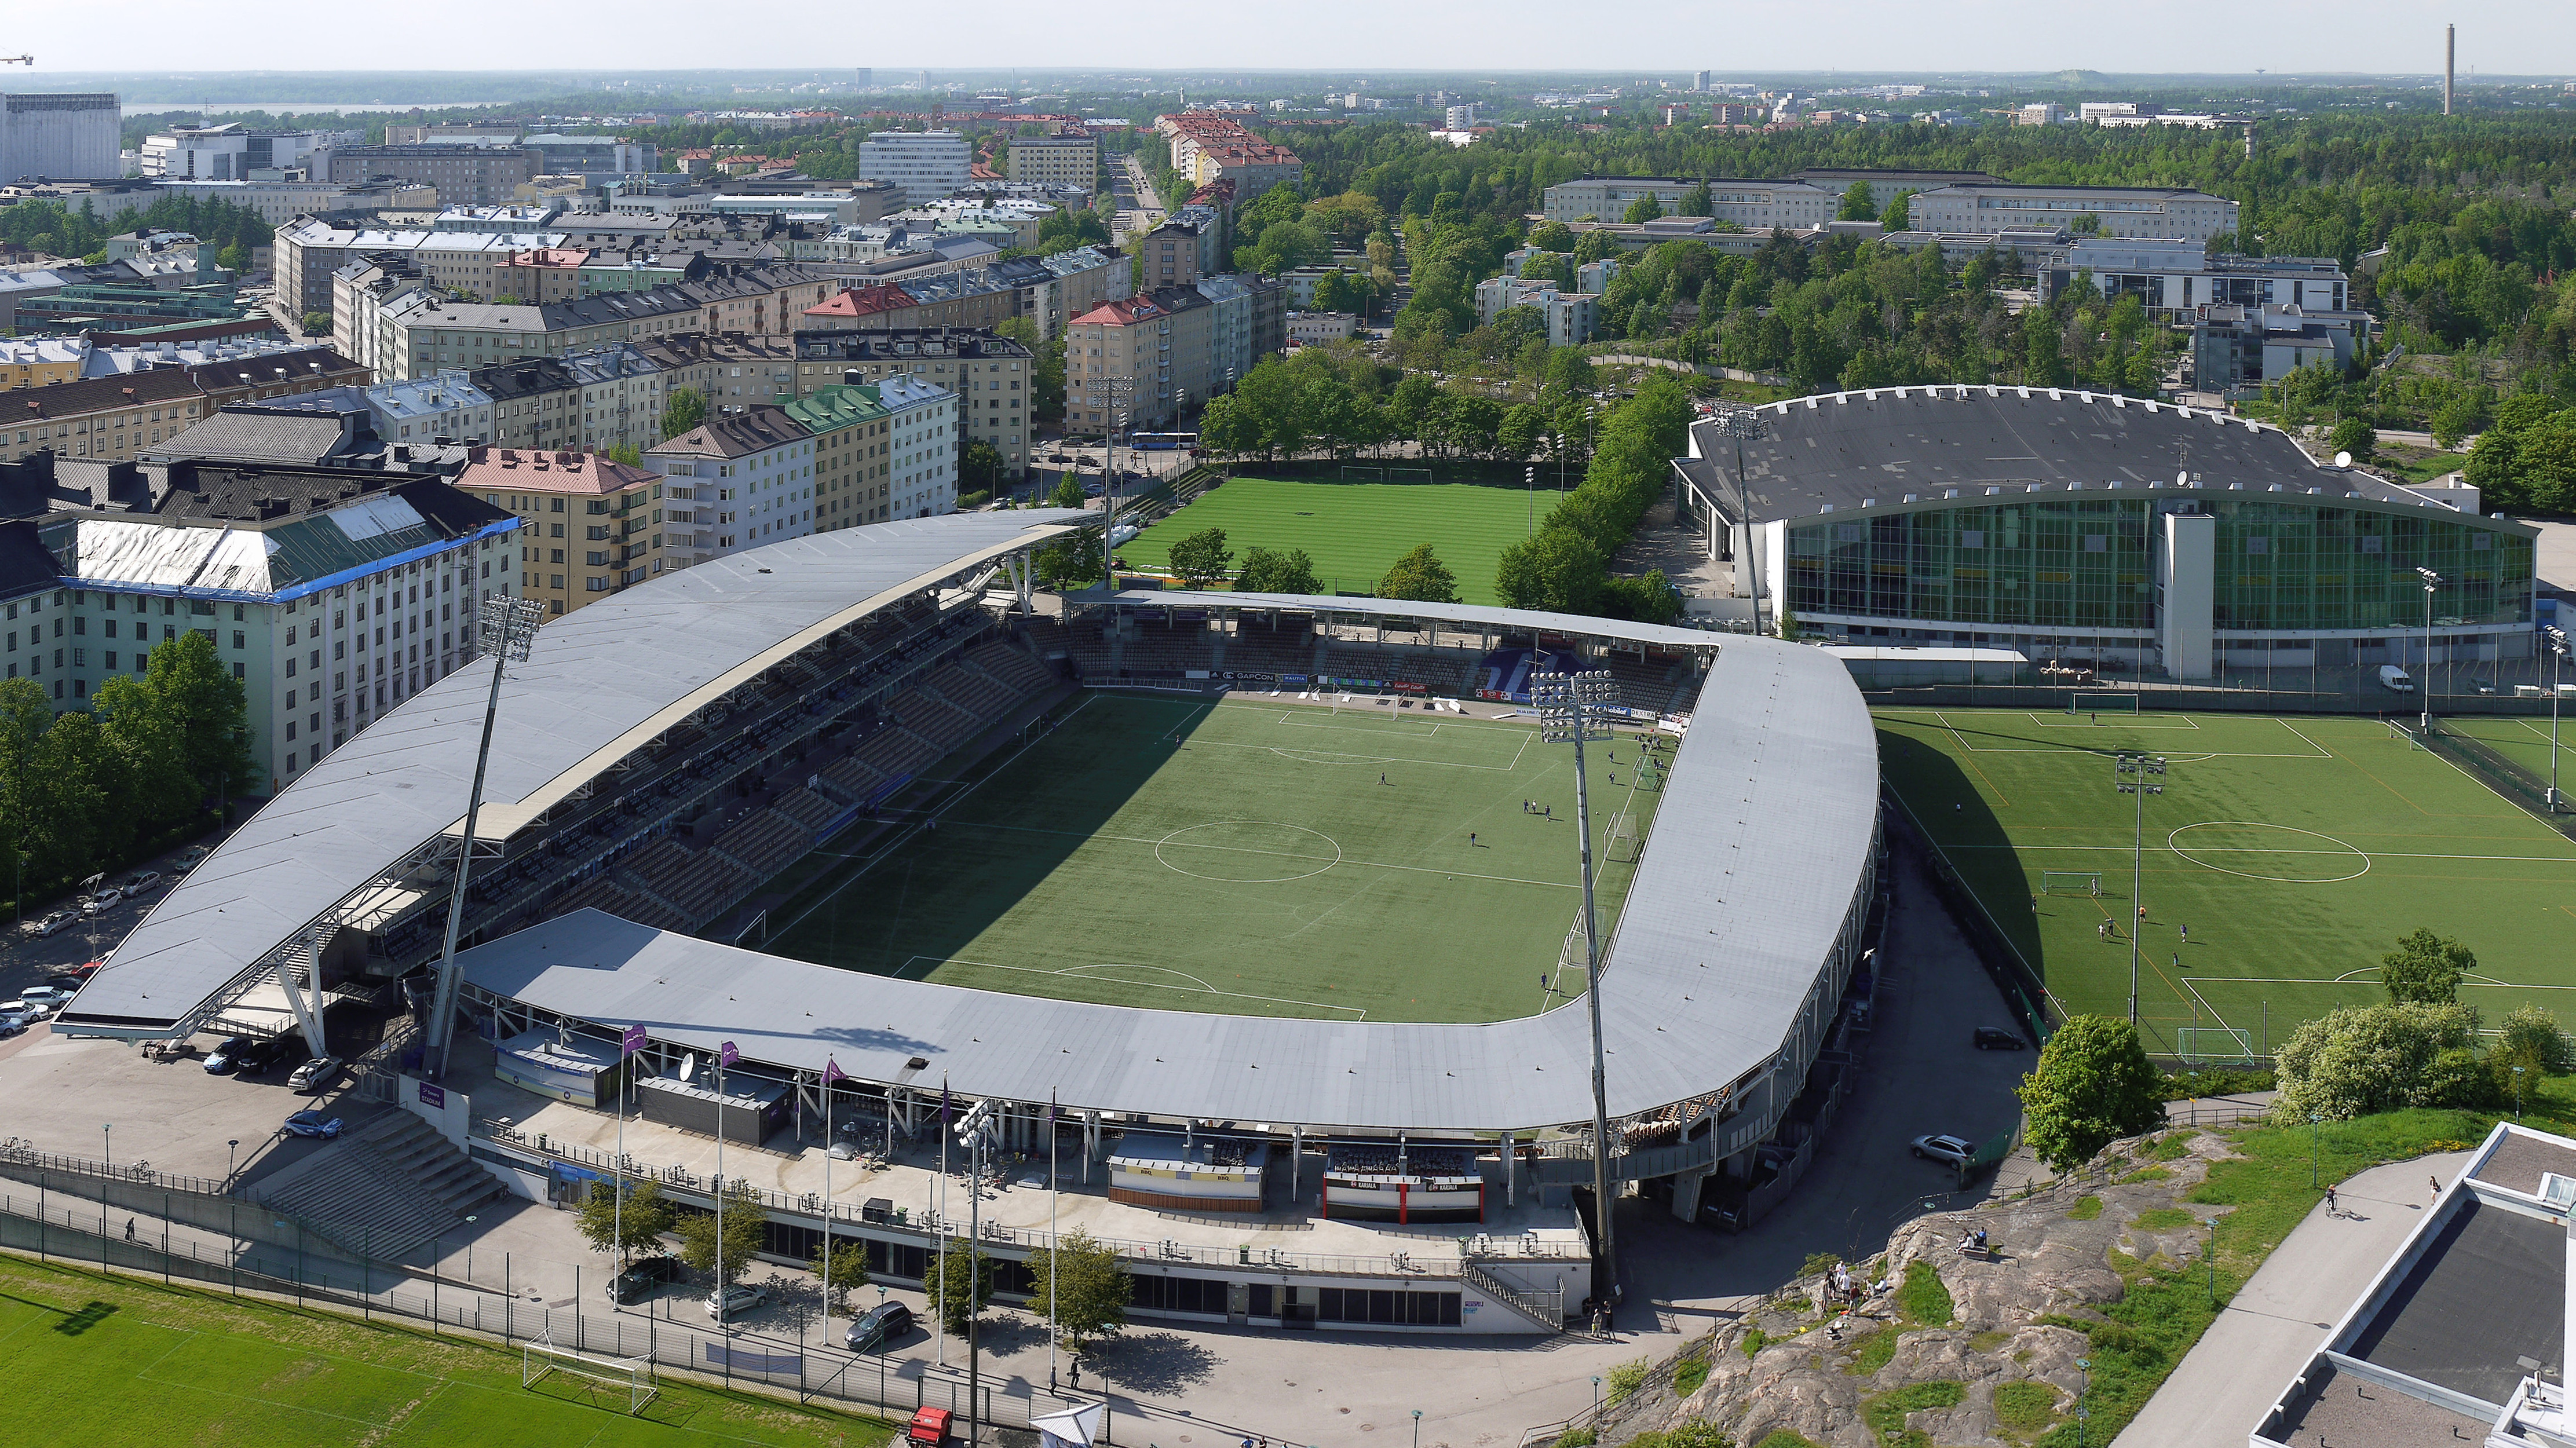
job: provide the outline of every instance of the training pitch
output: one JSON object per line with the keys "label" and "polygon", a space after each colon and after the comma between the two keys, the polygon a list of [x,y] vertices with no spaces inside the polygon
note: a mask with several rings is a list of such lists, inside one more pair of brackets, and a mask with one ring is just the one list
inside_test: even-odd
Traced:
{"label": "training pitch", "polygon": [[5,1441],[80,1444],[239,1445],[249,1448],[343,1445],[558,1444],[621,1445],[885,1443],[892,1430],[883,1423],[767,1398],[721,1392],[665,1378],[640,1417],[626,1416],[623,1392],[593,1397],[576,1378],[558,1374],[521,1387],[521,1353],[243,1299],[0,1258],[0,1350],[14,1371]]}
{"label": "training pitch", "polygon": [[[925,818],[862,858],[842,859],[781,912],[768,950],[818,963],[994,991],[1169,1010],[1375,1021],[1489,1021],[1531,1014],[1580,993],[1581,961],[1558,977],[1559,956],[1581,906],[1571,746],[1542,744],[1530,719],[1485,720],[1377,704],[1235,698],[1219,702],[1090,693],[1060,725],[942,787]],[[1641,842],[1659,794],[1639,785],[1634,736],[1587,747],[1604,944],[1635,868],[1611,846],[1623,813]]]}
{"label": "training pitch", "polygon": [[1303,549],[1314,563],[1322,593],[1372,594],[1393,562],[1425,542],[1454,576],[1461,603],[1492,604],[1499,556],[1506,546],[1527,536],[1533,517],[1542,521],[1557,499],[1552,485],[1532,493],[1518,486],[1426,482],[1292,481],[1238,477],[1205,493],[1120,547],[1119,556],[1136,568],[1165,568],[1172,543],[1208,528],[1222,528],[1238,562],[1250,548]]}
{"label": "training pitch", "polygon": [[[2378,962],[2400,936],[2421,925],[2467,944],[2480,964],[2462,994],[2491,1023],[2511,1008],[2536,1001],[2576,1025],[2576,967],[2565,946],[2576,923],[2576,844],[2376,718],[1887,709],[1876,711],[1885,775],[1909,814],[1946,853],[2004,933],[2068,1013],[2126,1014],[2133,928],[2137,932],[2139,1012],[2153,1050],[2213,1057],[2231,1053],[2210,1028],[2238,1030],[2255,1054],[2269,1053],[2300,1022],[2338,1006],[2384,1001]],[[2114,754],[2144,750],[2168,760],[2163,793],[2144,798],[2143,889],[2131,899],[2136,797],[2116,790]],[[2048,872],[2099,873],[2099,896],[2065,879]],[[2477,720],[2482,734],[2511,721]]]}

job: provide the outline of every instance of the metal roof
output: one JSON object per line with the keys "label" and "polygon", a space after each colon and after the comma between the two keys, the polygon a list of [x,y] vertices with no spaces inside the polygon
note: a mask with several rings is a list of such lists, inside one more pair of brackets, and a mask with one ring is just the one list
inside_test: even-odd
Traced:
{"label": "metal roof", "polygon": [[1715,649],[1729,636],[1693,629],[1552,612],[1473,605],[1368,598],[1180,590],[1130,590],[1104,598],[1076,594],[1074,603],[1211,608],[1409,619],[1459,625],[1462,632],[1470,629],[1501,633],[1543,633],[1615,639],[1623,642],[1680,648]]}
{"label": "metal roof", "polygon": [[[1588,1012],[1580,1001],[1536,1016],[1485,1024],[1363,1023],[1170,1012],[1053,1000],[880,977],[799,962],[581,912],[523,930],[460,955],[465,979],[482,990],[614,1029],[641,1022],[657,1040],[709,1052],[728,1039],[751,1061],[818,1072],[828,1059],[866,1082],[920,1084],[936,1072],[965,1094],[1027,1101],[1052,1097],[1074,1107],[1340,1128],[1436,1131],[1508,1130],[1581,1121],[1590,1116]],[[1875,835],[1877,771],[1873,725],[1842,662],[1819,648],[1733,635],[1723,640],[1681,746],[1626,908],[1613,935],[1603,998],[1609,1110],[1620,1117],[1686,1100],[1763,1068],[1782,1051],[1856,904]],[[1501,628],[1500,610],[1463,610]],[[931,1070],[906,1074],[912,1056],[928,1058]]]}
{"label": "metal roof", "polygon": [[[900,521],[781,542],[698,565],[587,606],[542,629],[532,660],[504,682],[479,836],[496,837],[563,794],[704,704],[849,623],[990,558],[1061,535],[1082,516],[1066,510],[1019,510]],[[156,903],[62,1017],[63,1029],[97,1026],[136,1034],[177,1026],[387,867],[440,835],[462,828],[490,675],[466,667],[425,688],[296,779]]]}

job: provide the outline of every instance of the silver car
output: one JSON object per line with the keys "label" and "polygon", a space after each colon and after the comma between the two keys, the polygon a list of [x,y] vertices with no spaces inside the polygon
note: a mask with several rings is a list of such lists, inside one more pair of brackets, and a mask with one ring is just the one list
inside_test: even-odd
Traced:
{"label": "silver car", "polygon": [[1955,1166],[1962,1165],[1975,1154],[1974,1144],[1958,1136],[1945,1134],[1931,1134],[1914,1138],[1910,1147],[1914,1156],[1938,1161]]}

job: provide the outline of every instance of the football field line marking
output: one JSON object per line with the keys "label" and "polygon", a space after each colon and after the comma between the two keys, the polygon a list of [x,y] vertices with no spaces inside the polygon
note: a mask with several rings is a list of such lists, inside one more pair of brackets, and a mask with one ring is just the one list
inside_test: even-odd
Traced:
{"label": "football field line marking", "polygon": [[[988,969],[1088,981],[1101,981],[1120,985],[1298,1006],[1306,1009],[1342,1012],[1357,1020],[1366,1020],[1365,1008],[1217,989],[1200,978],[1170,968],[1133,963],[1105,962],[1092,965],[1047,969],[977,961],[956,957],[932,957],[916,955],[906,960],[903,971],[910,971],[917,962],[928,960],[937,965],[952,963]],[[1159,971],[1195,983],[1189,986],[1092,976],[1084,972],[1117,969]]]}
{"label": "football field line marking", "polygon": [[[1453,877],[1572,890],[1580,889],[1579,883],[1532,880],[1435,867],[1406,865],[1345,858],[1339,863],[1383,870],[1422,873],[1438,873]],[[1113,835],[1102,832],[1079,832],[1000,824],[959,821],[951,823],[954,828],[977,828],[1052,835],[1082,839],[1152,846],[1159,844],[1157,840]],[[1187,848],[1273,856],[1311,861],[1322,857],[1240,847],[1209,845],[1183,845]],[[1255,883],[1222,881],[1214,883]]]}
{"label": "football field line marking", "polygon": [[[2260,847],[2195,847],[2194,853],[2279,854],[2288,855],[2314,854],[2325,855],[2360,854],[2373,858],[2380,858],[2576,864],[2576,856],[2537,856],[2462,854],[2352,849],[2348,851],[2284,849]],[[2090,846],[2032,843],[2023,845],[2003,844],[1950,844],[1943,847],[1950,850],[1987,850],[2105,852],[2129,853],[2133,847],[2113,845]],[[2183,852],[2168,845],[2168,849],[2180,856]]]}
{"label": "football field line marking", "polygon": [[[2152,715],[2126,714],[2127,719],[2155,718],[2183,720],[2182,724],[2164,724],[2124,723],[2116,721],[2110,726],[2102,726],[2095,717],[2082,724],[2072,722],[2071,712],[2061,716],[2069,722],[2051,724],[2047,715],[2034,711],[2025,714],[2037,728],[2085,728],[2108,727],[2164,732],[2196,731],[2202,728],[2188,715],[2160,713]],[[1998,711],[1998,717],[2009,717],[2009,711]]]}
{"label": "football field line marking", "polygon": [[[2377,966],[2362,972],[2348,972],[2340,976],[2328,978],[2298,977],[2244,977],[2201,975],[2194,977],[2201,982],[2216,984],[2277,984],[2323,986],[2361,986],[2375,988],[2379,986]],[[2462,985],[2486,988],[2576,991],[2576,984],[2554,984],[2522,983],[2471,978],[2462,980]]]}

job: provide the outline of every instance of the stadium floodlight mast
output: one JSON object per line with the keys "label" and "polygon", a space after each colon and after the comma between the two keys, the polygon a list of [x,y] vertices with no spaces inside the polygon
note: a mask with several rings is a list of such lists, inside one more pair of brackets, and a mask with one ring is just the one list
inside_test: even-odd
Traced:
{"label": "stadium floodlight mast", "polygon": [[2128,924],[2132,945],[2129,976],[2129,1020],[2134,1029],[2139,1023],[2138,984],[2141,941],[2139,927],[2144,918],[2140,897],[2142,891],[2143,805],[2145,796],[2164,793],[2167,759],[2134,751],[2121,751],[2115,755],[2115,790],[2134,796],[2133,881],[2130,902],[2132,917]]}
{"label": "stadium floodlight mast", "polygon": [[433,1002],[424,1066],[432,1080],[443,1080],[448,1063],[458,983],[455,955],[466,898],[477,822],[503,678],[508,663],[527,661],[546,610],[543,601],[496,592],[484,596],[475,619],[478,652],[493,659],[494,665],[455,874]]}
{"label": "stadium floodlight mast", "polygon": [[1596,1299],[1607,1300],[1618,1292],[1609,1162],[1610,1147],[1606,1103],[1600,965],[1595,898],[1594,865],[1589,832],[1588,793],[1583,754],[1584,742],[1611,738],[1606,711],[1615,696],[1615,684],[1607,670],[1541,675],[1532,680],[1532,698],[1540,712],[1542,742],[1573,744],[1577,793],[1576,817],[1582,889],[1582,917],[1586,956],[1587,1001],[1592,1044],[1592,1084],[1595,1112],[1595,1203],[1603,1270],[1609,1284],[1607,1295],[1596,1292]]}
{"label": "stadium floodlight mast", "polygon": [[2421,705],[2420,726],[2428,737],[2433,727],[2430,712],[2431,663],[2433,610],[2436,591],[2442,580],[2437,571],[2418,566],[2415,570],[2423,581],[2425,600],[2425,624],[2423,662],[2423,676],[2418,685]]}
{"label": "stadium floodlight mast", "polygon": [[2561,679],[2564,664],[2569,654],[2570,640],[2566,629],[2554,626],[2542,626],[2542,638],[2552,653],[2551,701],[2552,707],[2550,769],[2547,803],[2552,812],[2558,811],[2563,801],[2558,787],[2560,698],[2563,686]]}

